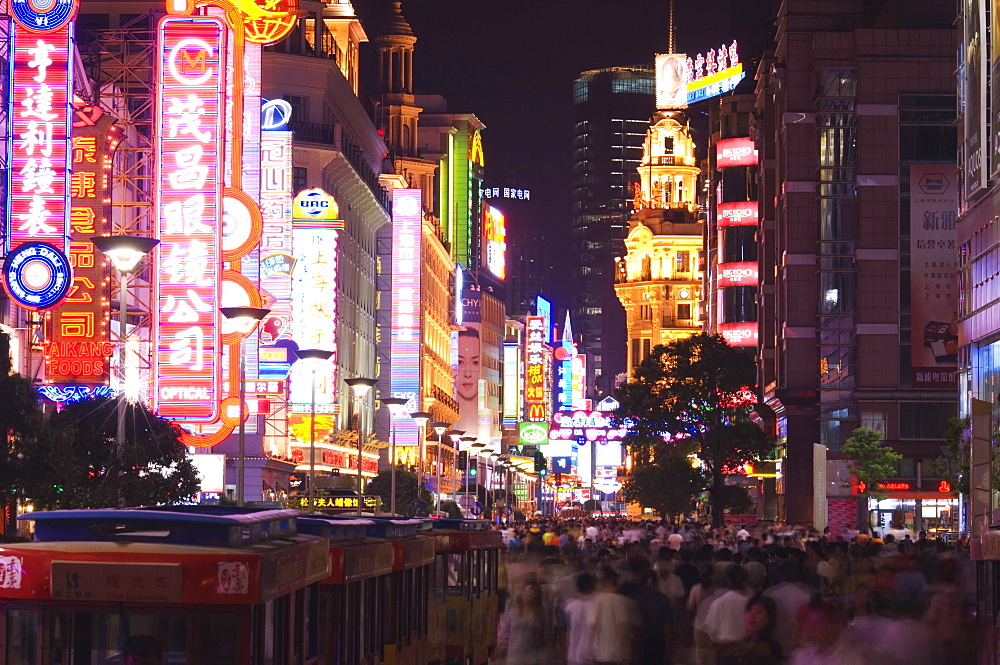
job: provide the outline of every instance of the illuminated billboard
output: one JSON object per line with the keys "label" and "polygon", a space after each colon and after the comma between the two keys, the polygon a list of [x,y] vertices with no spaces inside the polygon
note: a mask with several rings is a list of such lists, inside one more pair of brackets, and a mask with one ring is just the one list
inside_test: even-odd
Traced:
{"label": "illuminated billboard", "polygon": [[718,267],[718,283],[719,287],[737,286],[757,286],[758,282],[758,266],[757,262],[737,262],[733,263],[721,263]]}
{"label": "illuminated billboard", "polygon": [[688,101],[687,96],[689,75],[687,65],[688,57],[684,54],[655,54],[655,103],[658,110],[678,109],[686,108]]}
{"label": "illuminated billboard", "polygon": [[4,288],[15,303],[27,309],[43,310],[59,305],[72,287],[72,273],[66,246],[70,208],[69,197],[71,168],[69,148],[71,117],[73,26],[71,22],[77,11],[77,2],[55,2],[44,5],[21,1],[12,3],[10,9],[14,20],[10,91],[12,141],[10,151],[8,202],[5,240]]}
{"label": "illuminated billboard", "polygon": [[533,422],[542,422],[548,419],[544,406],[547,399],[546,372],[545,317],[528,315],[526,319],[525,332],[525,400],[527,407],[526,420]]}
{"label": "illuminated billboard", "polygon": [[110,376],[109,360],[113,354],[114,346],[109,340],[108,322],[109,318],[105,264],[106,259],[91,241],[94,236],[105,235],[105,214],[106,154],[117,142],[116,131],[109,116],[104,115],[99,107],[78,108],[77,120],[74,124],[71,151],[72,164],[70,226],[68,254],[73,273],[72,287],[61,305],[47,318],[46,363],[45,381],[49,384],[104,385]]}
{"label": "illuminated billboard", "polygon": [[585,410],[564,410],[553,413],[549,433],[549,441],[571,441],[581,443],[597,441],[602,442],[623,440],[628,431],[627,427],[620,427],[615,425],[612,420],[612,414],[603,411]]}
{"label": "illuminated billboard", "polygon": [[759,216],[759,209],[758,202],[754,201],[748,201],[746,202],[724,203],[717,205],[717,227],[740,226],[754,226],[758,224]]}
{"label": "illuminated billboard", "polygon": [[[392,289],[390,348],[391,365],[390,396],[409,399],[402,412],[409,413],[422,410],[420,386],[422,254],[422,189],[394,189],[391,196],[393,201],[391,277]],[[395,423],[397,445],[419,446],[419,428],[411,418],[400,418]]]}
{"label": "illuminated billboard", "polygon": [[716,144],[716,168],[722,168],[734,166],[745,166],[758,164],[758,153],[752,138],[733,138],[719,140]]}
{"label": "illuminated billboard", "polygon": [[206,16],[190,17],[167,16],[160,21],[158,78],[156,108],[157,146],[156,200],[159,271],[156,281],[156,408],[162,417],[177,421],[212,421],[217,415],[220,380],[220,330],[218,309],[221,295],[221,228],[220,221],[222,139],[225,135],[223,107],[226,27],[220,18]]}
{"label": "illuminated billboard", "polygon": [[[330,361],[309,367],[306,363],[297,362],[292,367],[290,377],[290,407],[293,412],[309,412],[314,401],[318,413],[334,413],[336,397],[336,368],[338,360],[337,329],[338,231],[343,228],[343,222],[338,219],[339,207],[333,197],[318,189],[302,191],[293,201],[292,244],[294,267],[292,274],[292,337],[299,349],[318,349],[334,352]],[[315,400],[312,388],[315,381]],[[310,202],[303,206],[302,200]]]}
{"label": "illuminated billboard", "polygon": [[484,267],[494,276],[501,280],[505,279],[506,271],[506,236],[505,219],[503,213],[492,206],[483,205],[482,240],[482,257]]}
{"label": "illuminated billboard", "polygon": [[544,317],[545,321],[545,343],[552,343],[552,303],[541,295],[536,297],[536,306],[535,304],[536,315]]}
{"label": "illuminated billboard", "polygon": [[513,425],[520,419],[520,380],[519,369],[521,354],[517,343],[503,343],[503,424],[508,425]]}
{"label": "illuminated billboard", "polygon": [[266,103],[262,110],[262,129],[260,143],[261,164],[260,203],[263,225],[260,247],[260,279],[263,290],[271,294],[270,313],[260,327],[260,342],[265,345],[272,345],[281,340],[291,339],[291,283],[294,261],[292,246],[292,132],[285,130],[286,124],[291,115],[291,106],[283,100],[273,100]]}
{"label": "illuminated billboard", "polygon": [[731,346],[756,346],[758,341],[758,322],[742,322],[740,323],[721,323],[717,325],[717,331],[725,340]]}
{"label": "illuminated billboard", "polygon": [[706,54],[699,54],[693,59],[687,58],[688,81],[687,86],[687,104],[691,104],[732,91],[745,76],[742,64],[739,59],[736,40],[728,46],[722,44],[719,49],[709,49]]}

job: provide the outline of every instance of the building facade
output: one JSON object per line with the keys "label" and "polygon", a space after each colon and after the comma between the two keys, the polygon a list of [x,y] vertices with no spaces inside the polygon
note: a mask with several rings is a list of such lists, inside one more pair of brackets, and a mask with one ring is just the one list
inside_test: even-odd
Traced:
{"label": "building facade", "polygon": [[[947,370],[953,316],[942,316],[926,305],[949,300],[951,253],[922,214],[936,204],[917,192],[927,173],[954,173],[955,136],[953,131],[955,30],[954,7],[913,1],[903,9],[846,0],[823,4],[786,0],[778,13],[775,47],[758,68],[755,113],[751,130],[759,155],[759,259],[774,263],[761,266],[759,283],[760,359],[759,386],[776,419],[776,433],[783,456],[777,486],[780,517],[792,523],[823,522],[844,502],[853,502],[842,470],[829,472],[826,484],[814,483],[814,453],[836,459],[843,443],[858,425],[882,431],[885,442],[903,455],[891,500],[877,506],[876,523],[901,522],[911,527],[944,525],[952,514],[950,497],[922,504],[924,487],[935,481],[921,470],[922,461],[937,457],[948,416],[956,415],[955,385]],[[833,529],[854,521],[849,514],[829,523]]]}
{"label": "building facade", "polygon": [[634,184],[638,181],[637,167],[642,156],[647,127],[654,108],[654,73],[651,65],[584,71],[574,82],[573,102],[574,108],[572,199],[572,316],[576,334],[581,338],[581,352],[587,354],[592,380],[587,382],[595,396],[607,395],[614,389],[619,374],[626,372],[624,310],[615,295],[615,258],[624,254],[624,240],[628,230]]}

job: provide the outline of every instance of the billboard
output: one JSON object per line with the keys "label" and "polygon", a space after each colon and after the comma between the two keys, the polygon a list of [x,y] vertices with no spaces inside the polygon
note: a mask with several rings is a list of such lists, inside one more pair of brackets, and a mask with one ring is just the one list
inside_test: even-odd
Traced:
{"label": "billboard", "polygon": [[689,77],[686,54],[655,54],[655,101],[657,110],[677,109],[686,108],[688,103],[688,81]]}
{"label": "billboard", "polygon": [[756,165],[758,161],[758,154],[753,139],[746,137],[719,140],[716,144],[716,168],[722,168],[736,166]]}
{"label": "billboard", "polygon": [[534,422],[543,422],[549,420],[544,412],[544,405],[547,399],[545,347],[546,330],[545,329],[545,317],[528,315],[525,321],[525,376],[524,380],[525,390],[525,401],[528,409],[526,420]]}
{"label": "billboard", "polygon": [[482,316],[482,293],[478,284],[467,282],[462,295],[464,327],[455,334],[455,346],[452,361],[452,370],[454,382],[454,397],[459,407],[459,419],[454,428],[463,431],[469,436],[479,436],[479,415],[480,403],[482,396],[480,390],[482,348],[480,335]]}
{"label": "billboard", "polygon": [[956,244],[957,188],[954,179],[954,164],[915,164],[910,166],[911,339],[911,379],[913,388],[956,388],[956,376],[958,339],[957,330],[957,298],[953,275],[957,261]]}
{"label": "billboard", "polygon": [[520,403],[521,387],[519,371],[521,356],[518,343],[504,343],[503,348],[503,424],[512,425],[516,423],[520,417]]}
{"label": "billboard", "polygon": [[223,90],[225,75],[225,25],[218,17],[167,17],[160,20],[158,79],[156,113],[158,163],[156,197],[159,268],[156,287],[156,404],[159,415],[170,420],[210,421],[217,417],[220,355],[219,350],[220,253],[221,145],[224,135]]}
{"label": "billboard", "polygon": [[719,49],[709,49],[705,55],[698,54],[695,59],[687,58],[688,81],[687,86],[687,104],[692,104],[731,91],[746,76],[739,58],[737,44],[735,40],[729,45],[722,44]]}
{"label": "billboard", "polygon": [[305,363],[293,363],[290,375],[290,407],[293,412],[306,412],[312,409],[314,381],[316,411],[322,413],[334,412],[336,397],[336,368],[338,359],[337,332],[338,229],[343,229],[343,222],[338,219],[339,207],[333,197],[322,190],[313,189],[301,192],[293,201],[292,242],[294,265],[292,273],[292,337],[299,349],[320,349],[334,352],[330,361],[310,367]]}
{"label": "billboard", "polygon": [[571,441],[581,443],[594,442],[621,441],[627,433],[627,428],[616,426],[613,422],[611,413],[597,410],[563,410],[553,414],[549,431],[549,441]]}
{"label": "billboard", "polygon": [[[393,203],[391,277],[392,283],[392,300],[390,318],[390,348],[391,362],[390,395],[410,400],[403,408],[403,414],[422,410],[420,395],[421,312],[422,223],[422,191],[418,189],[393,189]],[[419,428],[411,418],[398,418],[395,424],[397,445],[419,446]]]}
{"label": "billboard", "polygon": [[717,209],[717,227],[738,226],[754,226],[758,224],[759,214],[758,202],[754,201],[746,201],[748,202],[725,203],[718,204]]}
{"label": "billboard", "polygon": [[722,336],[730,346],[756,346],[758,341],[758,322],[741,322],[739,323],[721,323],[716,326],[718,334]]}
{"label": "billboard", "polygon": [[262,129],[260,143],[261,165],[260,206],[263,223],[260,247],[260,278],[262,290],[271,295],[270,313],[260,327],[260,342],[264,345],[273,345],[280,340],[291,340],[291,283],[294,261],[292,250],[292,133],[284,128],[291,116],[291,106],[282,100],[271,100],[262,107]]}
{"label": "billboard", "polygon": [[494,207],[487,205],[483,205],[482,236],[482,262],[487,271],[500,280],[504,280],[506,275],[506,236],[505,219],[503,213]]}
{"label": "billboard", "polygon": [[718,266],[718,284],[719,288],[731,286],[757,286],[758,282],[758,266],[757,262],[736,262],[732,263],[720,263]]}
{"label": "billboard", "polygon": [[988,90],[987,85],[986,51],[983,44],[986,34],[986,0],[963,0],[962,4],[965,29],[964,61],[962,86],[964,94],[964,160],[966,195],[970,195],[987,186],[986,107]]}

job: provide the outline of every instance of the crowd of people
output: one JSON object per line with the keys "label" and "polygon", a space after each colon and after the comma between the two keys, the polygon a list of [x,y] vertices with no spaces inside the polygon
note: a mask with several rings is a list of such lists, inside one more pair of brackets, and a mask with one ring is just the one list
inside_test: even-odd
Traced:
{"label": "crowd of people", "polygon": [[975,659],[975,569],[962,545],[931,539],[924,532],[899,539],[887,532],[884,539],[853,533],[841,535],[773,526],[714,529],[690,522],[675,528],[665,524],[614,520],[539,521],[506,528],[502,534],[508,549],[506,571],[510,581],[500,628],[500,647],[508,665],[674,665],[971,665]]}

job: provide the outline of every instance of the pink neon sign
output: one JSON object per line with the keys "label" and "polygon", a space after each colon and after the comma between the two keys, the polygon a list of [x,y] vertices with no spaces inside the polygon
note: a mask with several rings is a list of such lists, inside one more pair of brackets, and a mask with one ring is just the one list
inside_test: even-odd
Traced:
{"label": "pink neon sign", "polygon": [[205,17],[167,17],[160,21],[157,111],[157,141],[158,145],[157,194],[159,253],[157,295],[157,358],[156,397],[159,415],[172,420],[211,421],[216,417],[220,379],[218,353],[219,339],[218,310],[220,295],[220,230],[219,217],[221,157],[219,146],[224,136],[223,105],[225,26],[219,18]]}

